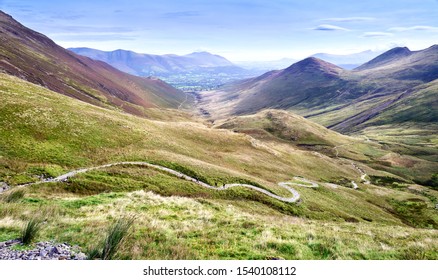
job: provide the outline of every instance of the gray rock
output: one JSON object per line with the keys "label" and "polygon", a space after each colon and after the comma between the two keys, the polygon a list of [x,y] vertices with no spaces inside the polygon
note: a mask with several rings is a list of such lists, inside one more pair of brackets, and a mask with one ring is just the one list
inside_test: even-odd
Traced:
{"label": "gray rock", "polygon": [[60,250],[55,246],[50,250],[50,252],[52,255],[56,254],[60,254]]}
{"label": "gray rock", "polygon": [[39,252],[39,256],[44,258],[45,257],[47,256],[49,252],[47,250],[43,249]]}
{"label": "gray rock", "polygon": [[86,259],[86,255],[84,253],[80,252],[80,248],[76,246],[71,246],[67,244],[56,244],[52,242],[40,242],[35,244],[36,248],[31,250],[27,250],[21,251],[13,250],[8,246],[4,244],[13,244],[18,243],[17,240],[11,240],[6,242],[2,242],[3,246],[0,246],[0,260],[63,260],[81,260]]}
{"label": "gray rock", "polygon": [[10,187],[7,183],[3,182],[0,182],[0,193],[7,191]]}

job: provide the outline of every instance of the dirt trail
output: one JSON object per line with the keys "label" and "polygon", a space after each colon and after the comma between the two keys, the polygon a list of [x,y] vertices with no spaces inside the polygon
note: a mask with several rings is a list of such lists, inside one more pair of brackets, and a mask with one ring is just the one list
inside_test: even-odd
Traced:
{"label": "dirt trail", "polygon": [[213,186],[182,173],[172,169],[158,165],[153,164],[146,162],[119,162],[99,166],[75,170],[59,176],[55,178],[47,179],[37,182],[20,185],[15,187],[25,187],[33,185],[51,182],[66,182],[69,178],[79,174],[94,170],[120,165],[135,165],[144,166],[167,172],[168,173],[185,180],[190,181],[206,188],[218,191],[222,191],[234,187],[243,187],[251,189],[281,201],[291,203],[295,203],[299,201],[300,197],[299,193],[293,188],[291,186],[307,187],[312,188],[317,188],[318,184],[301,177],[294,177],[293,179],[302,183],[288,182],[282,182],[278,183],[279,186],[284,188],[289,191],[292,195],[291,197],[284,197],[274,194],[269,191],[253,185],[236,183],[234,184],[229,184],[219,187]]}
{"label": "dirt trail", "polygon": [[177,109],[180,110],[184,103],[186,103],[188,99],[188,93],[187,92],[183,92],[185,93],[185,100],[181,102],[181,103],[178,107]]}
{"label": "dirt trail", "polygon": [[[363,169],[356,165],[357,164],[352,161],[347,159],[345,160],[348,160],[355,169],[358,170],[361,175],[360,180],[362,183],[367,184],[367,185],[371,183],[366,177],[368,176]],[[337,159],[341,159],[339,157],[339,152],[338,148],[345,146],[352,145],[356,143],[350,143],[348,144],[344,144],[333,147],[333,151],[334,149],[336,151],[336,155],[335,155]],[[353,189],[357,189],[359,188],[356,182],[355,181],[351,181],[351,182]],[[370,140],[369,138],[365,136],[367,138],[363,141],[369,142]]]}

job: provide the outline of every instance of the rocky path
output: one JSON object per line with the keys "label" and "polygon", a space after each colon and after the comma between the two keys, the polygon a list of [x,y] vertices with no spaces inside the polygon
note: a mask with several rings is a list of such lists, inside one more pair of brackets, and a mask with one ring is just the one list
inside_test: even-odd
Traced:
{"label": "rocky path", "polygon": [[292,179],[302,183],[290,182],[280,182],[278,185],[289,191],[292,195],[291,197],[284,197],[274,194],[269,191],[253,185],[236,183],[234,184],[229,184],[219,187],[212,186],[180,172],[169,168],[145,162],[119,162],[93,167],[80,169],[72,171],[52,179],[45,179],[41,181],[15,186],[18,187],[24,187],[43,183],[54,182],[63,182],[69,180],[67,179],[78,174],[90,171],[119,165],[137,165],[152,168],[166,172],[185,180],[190,181],[206,188],[218,191],[222,191],[234,187],[243,187],[251,189],[281,201],[291,203],[296,203],[300,198],[299,193],[291,186],[308,187],[315,188],[319,185],[302,177],[295,177]]}
{"label": "rocky path", "polygon": [[[175,170],[166,167],[145,162],[119,162],[99,166],[75,170],[51,179],[45,179],[38,182],[18,185],[14,188],[20,188],[44,183],[57,182],[65,182],[70,178],[78,174],[94,170],[121,165],[137,165],[152,168],[163,171],[206,188],[217,191],[221,191],[235,187],[243,187],[251,189],[283,202],[294,203],[300,201],[300,195],[292,186],[315,188],[320,186],[316,183],[301,177],[293,177],[294,182],[281,182],[277,184],[288,191],[293,195],[290,197],[284,197],[274,194],[269,191],[253,185],[236,183],[234,184],[229,184],[219,187],[213,186]],[[27,250],[15,250],[11,248],[13,245],[20,244],[20,240],[10,240],[5,242],[0,242],[0,260],[83,260],[87,257],[76,247],[72,247],[67,244],[56,244],[52,242],[38,242],[34,248]],[[8,188],[5,187],[4,191],[9,190],[9,185]]]}

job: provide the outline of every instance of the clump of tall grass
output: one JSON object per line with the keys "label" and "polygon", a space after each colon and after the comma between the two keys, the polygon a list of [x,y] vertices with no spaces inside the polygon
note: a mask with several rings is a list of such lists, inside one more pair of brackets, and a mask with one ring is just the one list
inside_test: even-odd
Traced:
{"label": "clump of tall grass", "polygon": [[15,202],[23,198],[25,193],[24,190],[20,190],[22,189],[18,190],[12,191],[6,194],[4,194],[4,196],[2,200],[7,203],[10,203]]}
{"label": "clump of tall grass", "polygon": [[41,229],[42,225],[42,221],[40,219],[36,218],[31,218],[25,225],[23,229],[22,228],[21,236],[20,238],[22,243],[26,245],[30,244],[35,238]]}
{"label": "clump of tall grass", "polygon": [[109,260],[113,259],[122,244],[129,234],[129,231],[132,226],[134,221],[134,217],[121,217],[114,222],[108,229],[105,239],[100,245],[89,250],[88,255],[88,259],[98,259]]}

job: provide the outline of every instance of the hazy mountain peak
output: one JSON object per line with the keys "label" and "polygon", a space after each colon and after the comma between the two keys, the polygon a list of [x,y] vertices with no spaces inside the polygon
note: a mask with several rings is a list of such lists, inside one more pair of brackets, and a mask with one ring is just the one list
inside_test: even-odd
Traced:
{"label": "hazy mountain peak", "polygon": [[409,48],[405,47],[396,47],[386,52],[379,56],[377,57],[385,57],[400,56],[404,56],[409,55],[412,53]]}
{"label": "hazy mountain peak", "polygon": [[423,52],[434,51],[438,51],[438,44],[435,44],[433,45],[428,48],[424,50],[423,51]]}
{"label": "hazy mountain peak", "polygon": [[208,52],[204,51],[200,51],[202,52],[194,52],[183,56],[194,60],[202,66],[204,67],[221,66],[219,67],[226,66],[234,66],[234,64],[225,58],[219,55],[212,54]]}
{"label": "hazy mountain peak", "polygon": [[173,54],[160,55],[137,53],[132,51],[126,50],[103,51],[95,49],[85,48],[70,48],[69,50],[81,55],[106,62],[119,69],[128,73],[140,76],[161,75],[168,75],[174,73],[180,73],[196,71],[202,71],[206,68],[232,67],[237,68],[233,63],[229,61],[224,57],[206,52],[196,52],[182,56]]}
{"label": "hazy mountain peak", "polygon": [[339,54],[319,53],[312,55],[312,56],[334,64],[343,68],[351,70],[371,60],[379,55],[383,53],[383,51],[378,51],[366,50],[361,52],[349,54]]}
{"label": "hazy mountain peak", "polygon": [[408,49],[410,48],[404,47],[396,47],[380,55],[368,62],[359,67],[356,68],[356,70],[365,70],[382,66],[389,63],[404,57],[406,57],[412,54],[413,52]]}
{"label": "hazy mountain peak", "polygon": [[189,54],[185,55],[186,56],[190,56],[205,55],[218,56],[206,51],[196,51],[194,52],[193,52]]}
{"label": "hazy mountain peak", "polygon": [[289,67],[285,69],[285,72],[292,72],[296,73],[305,72],[324,73],[333,75],[337,75],[339,72],[343,70],[343,69],[333,64],[317,58],[313,57],[309,57],[305,59],[293,64]]}

